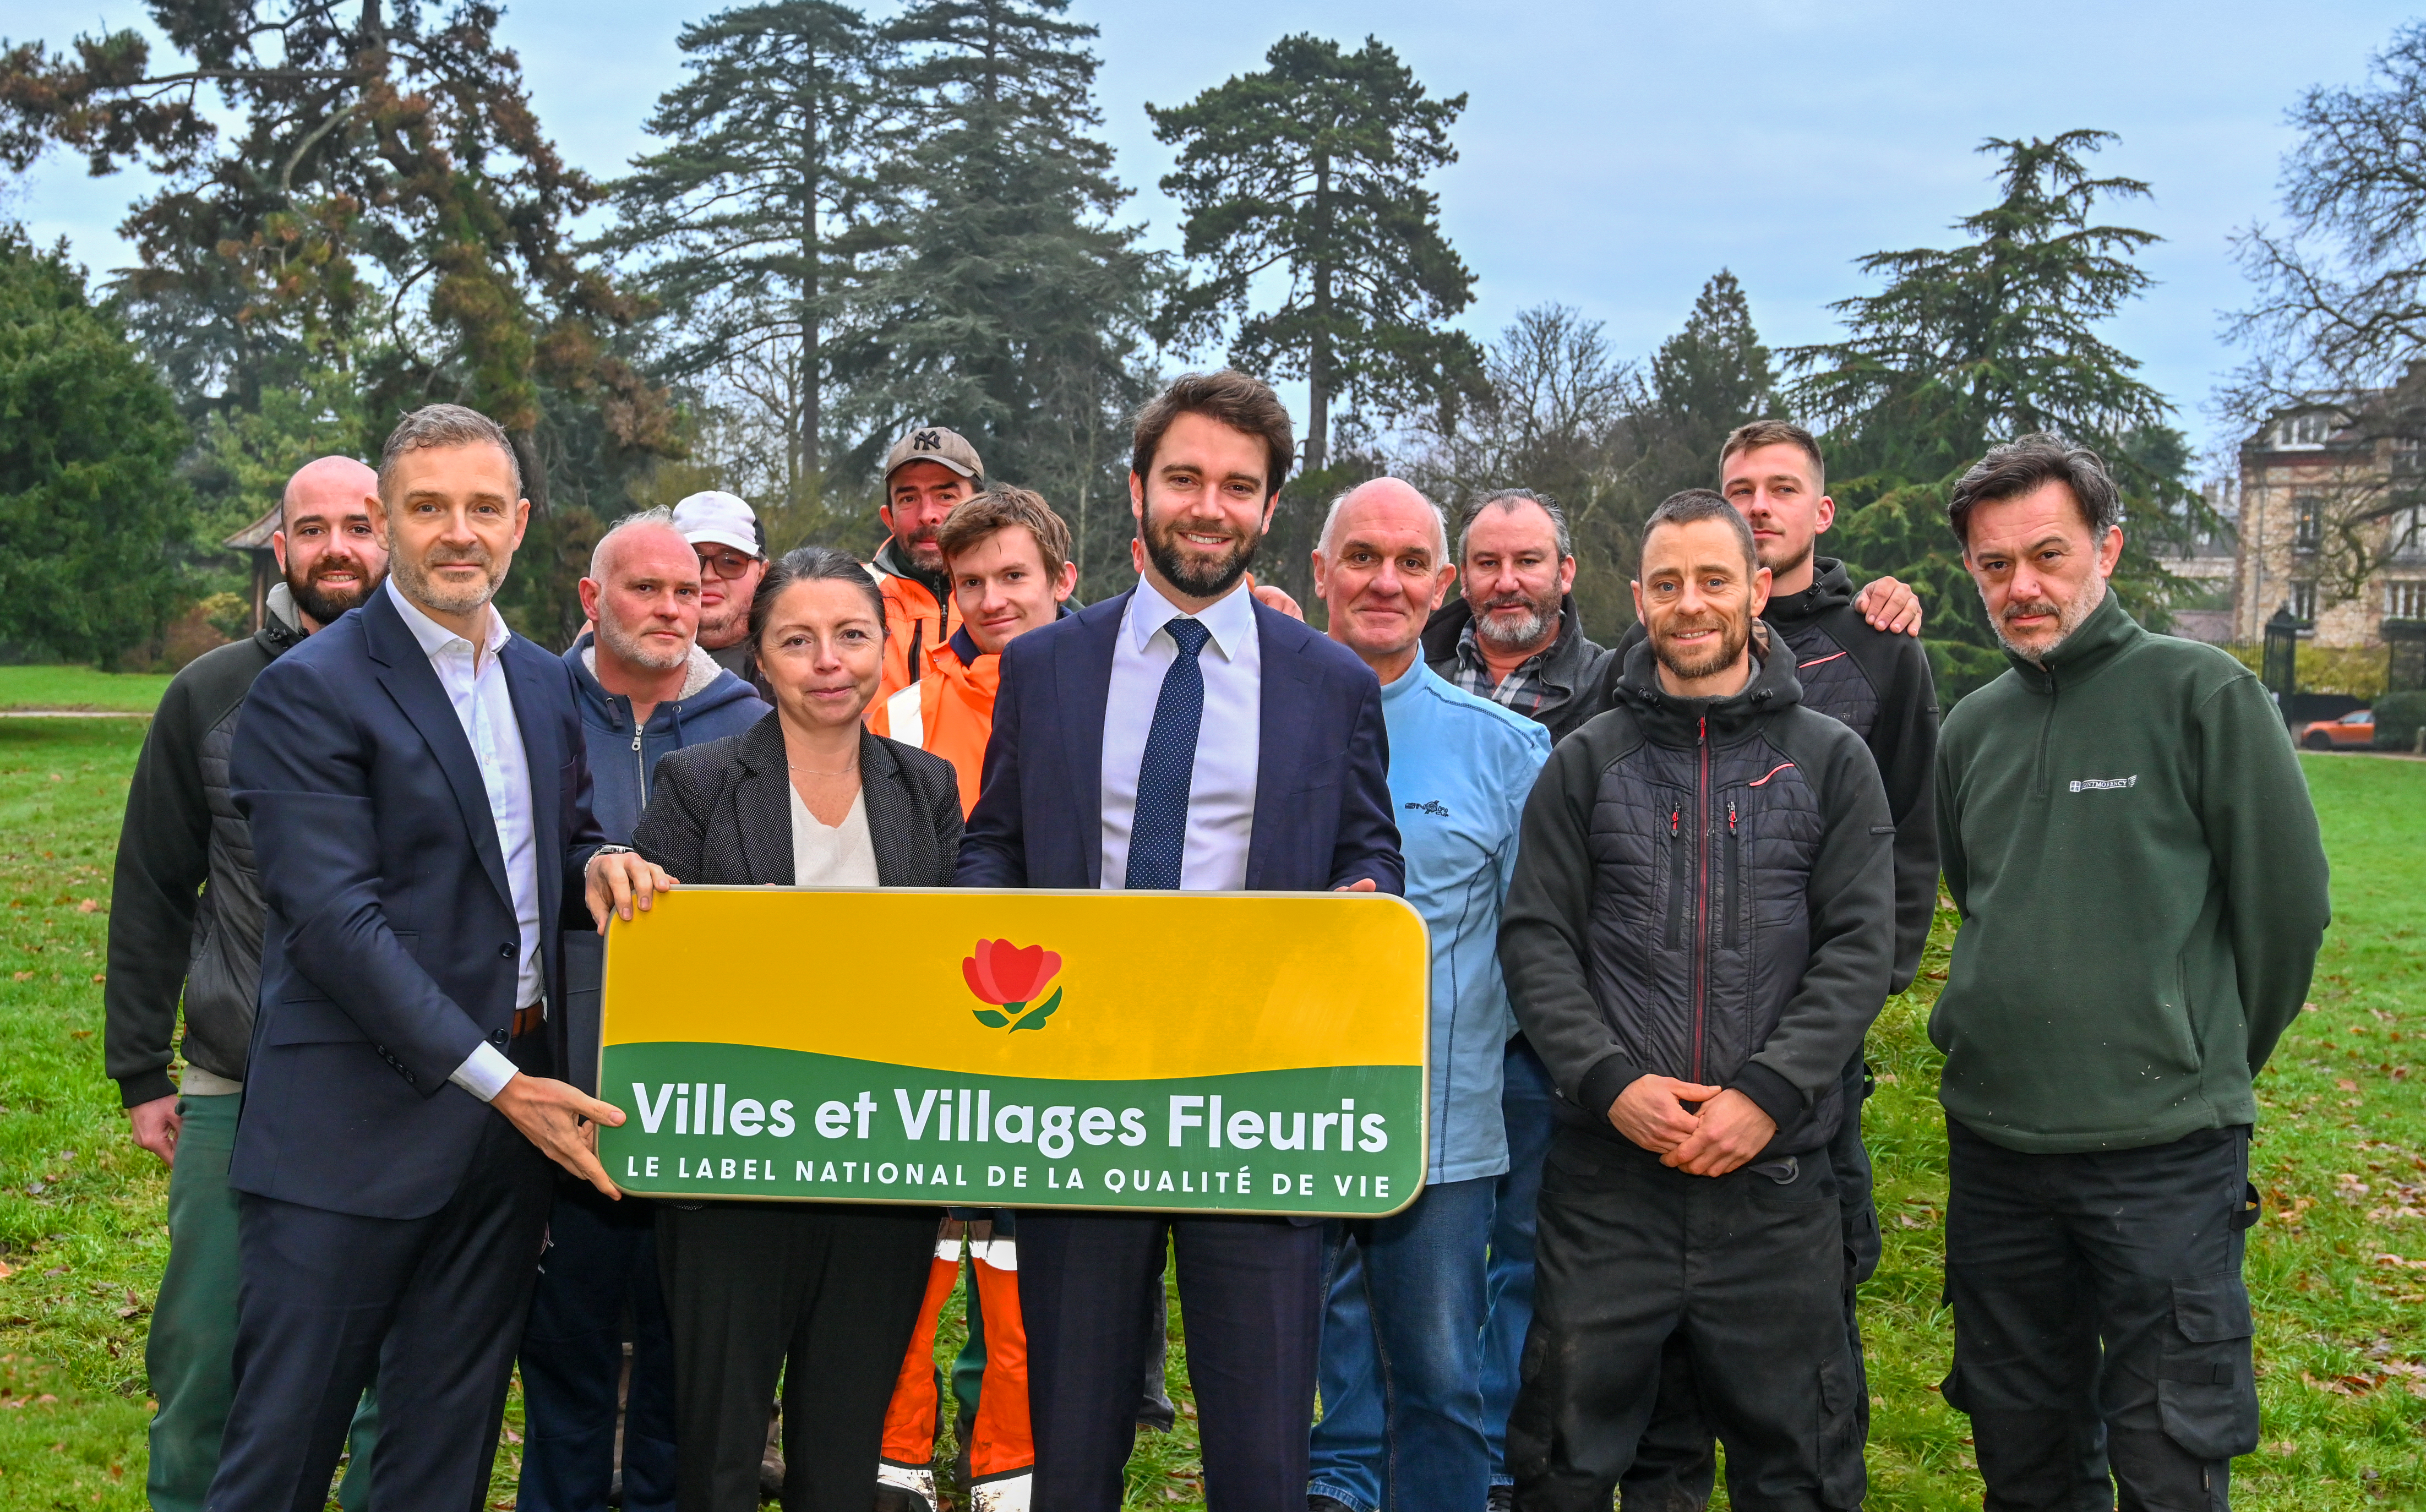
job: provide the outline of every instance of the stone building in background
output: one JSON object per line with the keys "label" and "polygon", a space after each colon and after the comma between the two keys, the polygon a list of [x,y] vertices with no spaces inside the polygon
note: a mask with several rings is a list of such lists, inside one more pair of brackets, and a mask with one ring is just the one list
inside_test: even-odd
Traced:
{"label": "stone building in background", "polygon": [[2383,645],[2386,620],[2426,621],[2426,475],[2417,437],[2386,433],[2385,404],[2396,391],[2371,391],[2342,404],[2323,402],[2279,410],[2240,446],[2238,486],[2238,544],[2227,635],[2200,637],[2255,644],[2267,619],[2282,608],[2315,626],[2311,644],[2329,649]]}

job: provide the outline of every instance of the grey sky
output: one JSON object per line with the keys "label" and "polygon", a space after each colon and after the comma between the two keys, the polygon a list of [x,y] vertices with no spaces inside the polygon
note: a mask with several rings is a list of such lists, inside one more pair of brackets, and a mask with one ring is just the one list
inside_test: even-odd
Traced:
{"label": "grey sky", "polygon": [[[1434,93],[1471,96],[1457,139],[1464,158],[1436,181],[1448,231],[1479,279],[1466,327],[1486,338],[1529,304],[1564,301],[1605,322],[1619,352],[1642,356],[1680,323],[1703,280],[1722,265],[1735,269],[1771,346],[1827,339],[1836,329],[1825,304],[1867,288],[1850,261],[1869,250],[1945,243],[1949,221],[1987,202],[1989,160],[1973,152],[1981,140],[2098,126],[2121,134],[2098,169],[2151,182],[2154,201],[2116,206],[2112,217],[2164,235],[2143,261],[2159,285],[2112,329],[2203,443],[2219,441],[2208,396],[2235,359],[2221,338],[2221,316],[2245,297],[2227,245],[2233,229],[2272,215],[2285,109],[2309,84],[2355,82],[2407,10],[2380,0],[2311,8],[2237,0],[2053,0],[2022,9],[1893,0],[1492,5],[1412,0],[1291,6],[1251,0],[1210,6],[1075,1],[1074,14],[1102,26],[1100,98],[1123,181],[1138,191],[1125,218],[1145,223],[1156,246],[1176,245],[1174,209],[1154,185],[1169,163],[1140,106],[1174,103],[1258,62],[1273,39],[1302,29],[1353,42],[1371,32],[1398,49]],[[655,96],[681,73],[674,36],[688,8],[631,0],[516,0],[502,27],[524,59],[542,121],[572,162],[608,174],[648,143],[639,125]],[[45,240],[64,233],[96,272],[128,261],[112,230],[137,183],[84,179],[78,163],[53,156],[19,185],[8,207]],[[0,0],[0,35],[64,42],[60,12],[41,0]],[[100,0],[82,24],[139,22],[130,0]]]}

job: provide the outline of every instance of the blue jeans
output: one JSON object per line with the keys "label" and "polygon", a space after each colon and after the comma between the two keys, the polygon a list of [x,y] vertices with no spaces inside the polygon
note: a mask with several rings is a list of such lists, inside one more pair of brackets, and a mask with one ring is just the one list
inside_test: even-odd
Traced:
{"label": "blue jeans", "polygon": [[1555,1088],[1546,1068],[1521,1034],[1510,1039],[1504,1056],[1502,1103],[1511,1166],[1497,1181],[1487,1278],[1488,1319],[1482,1333],[1481,1381],[1492,1484],[1513,1484],[1505,1455],[1506,1429],[1518,1392],[1519,1359],[1533,1312],[1536,1212],[1546,1153],[1556,1129]]}
{"label": "blue jeans", "polygon": [[1323,1416],[1311,1434],[1309,1494],[1331,1497],[1365,1512],[1415,1508],[1480,1512],[1491,1479],[1479,1365],[1485,1304],[1485,1251],[1491,1229],[1496,1177],[1429,1185],[1409,1208],[1388,1218],[1332,1221],[1325,1231],[1325,1310],[1318,1370]]}

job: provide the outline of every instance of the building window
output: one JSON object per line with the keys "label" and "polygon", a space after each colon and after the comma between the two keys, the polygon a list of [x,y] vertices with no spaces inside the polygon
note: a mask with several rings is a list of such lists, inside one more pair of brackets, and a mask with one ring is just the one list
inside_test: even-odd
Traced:
{"label": "building window", "polygon": [[2334,415],[2324,411],[2311,411],[2284,418],[2277,426],[2277,444],[2288,447],[2323,446],[2336,427]]}
{"label": "building window", "polygon": [[2299,619],[2313,620],[2316,617],[2316,585],[2312,582],[2295,582],[2290,585],[2290,596],[2289,604],[2292,615]]}
{"label": "building window", "polygon": [[2391,559],[2398,562],[2426,561],[2426,507],[2413,507],[2391,516],[2388,544]]}
{"label": "building window", "polygon": [[2386,617],[2390,619],[2426,619],[2426,581],[2388,582],[2386,590]]}
{"label": "building window", "polygon": [[2321,545],[2323,529],[2323,506],[2321,500],[2313,495],[2298,495],[2293,498],[2293,547],[2301,551],[2314,551]]}

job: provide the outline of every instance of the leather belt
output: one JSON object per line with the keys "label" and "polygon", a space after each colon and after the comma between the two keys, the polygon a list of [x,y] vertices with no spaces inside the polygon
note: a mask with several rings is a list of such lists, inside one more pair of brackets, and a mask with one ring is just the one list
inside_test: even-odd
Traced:
{"label": "leather belt", "polygon": [[514,1014],[511,1028],[511,1037],[517,1039],[540,1030],[544,1022],[543,1003],[535,1003],[527,1006],[517,1009]]}

